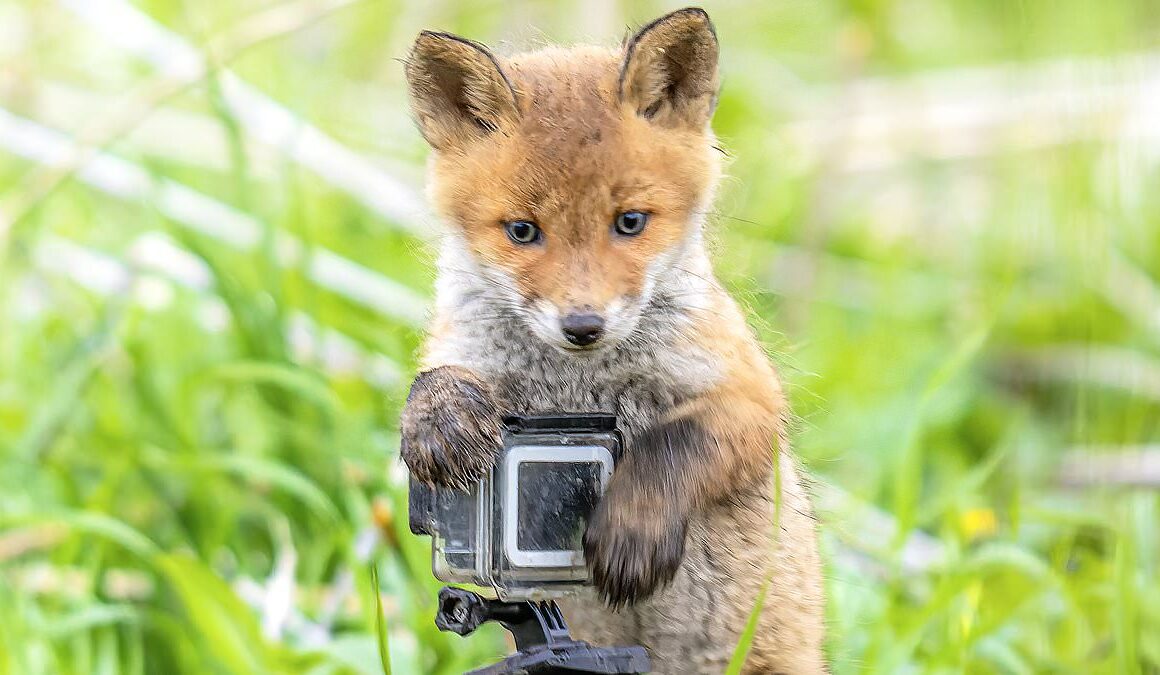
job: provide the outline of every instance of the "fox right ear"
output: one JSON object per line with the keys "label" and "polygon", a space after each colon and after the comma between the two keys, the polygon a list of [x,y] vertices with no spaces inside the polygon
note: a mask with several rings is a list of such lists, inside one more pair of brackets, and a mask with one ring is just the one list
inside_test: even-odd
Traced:
{"label": "fox right ear", "polygon": [[457,147],[511,125],[518,119],[518,108],[514,91],[493,55],[482,45],[451,34],[423,31],[418,37],[405,63],[405,73],[412,101],[412,111],[423,136],[434,149],[441,150]]}

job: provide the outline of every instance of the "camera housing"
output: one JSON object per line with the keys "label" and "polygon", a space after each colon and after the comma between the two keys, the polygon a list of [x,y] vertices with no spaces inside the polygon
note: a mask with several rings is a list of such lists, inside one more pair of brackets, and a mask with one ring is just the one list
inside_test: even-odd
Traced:
{"label": "camera housing", "polygon": [[432,568],[436,578],[449,583],[467,583],[494,589],[500,600],[540,600],[572,596],[589,581],[581,541],[589,516],[603,494],[621,452],[621,438],[613,415],[587,413],[531,416],[511,416],[504,419],[503,446],[490,472],[465,491],[425,485],[410,479],[410,525],[412,533],[432,536]]}

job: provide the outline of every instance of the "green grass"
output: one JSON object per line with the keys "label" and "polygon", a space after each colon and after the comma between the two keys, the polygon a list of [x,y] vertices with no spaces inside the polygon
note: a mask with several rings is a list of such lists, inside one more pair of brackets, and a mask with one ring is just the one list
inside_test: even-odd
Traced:
{"label": "green grass", "polygon": [[[1160,158],[1147,115],[1134,123],[1129,106],[1156,68],[1130,56],[1160,44],[1160,14],[1150,1],[829,1],[707,5],[723,43],[724,88],[714,127],[733,158],[710,226],[720,274],[746,305],[786,380],[797,418],[792,443],[827,498],[821,517],[827,568],[829,650],[836,673],[1158,673],[1160,669],[1160,498],[1157,487],[1064,486],[1059,473],[1068,449],[1125,450],[1160,441]],[[467,639],[438,633],[433,624],[437,583],[430,575],[428,541],[409,535],[395,428],[421,334],[406,303],[430,296],[432,280],[425,219],[400,220],[342,186],[349,163],[317,169],[259,141],[222,72],[160,101],[136,122],[128,93],[167,79],[155,66],[57,3],[13,0],[0,5],[0,109],[104,148],[145,179],[133,195],[19,155],[15,147],[33,137],[0,122],[0,215],[0,258],[0,673],[384,673],[459,673],[506,652],[502,631],[492,626]],[[249,22],[275,34],[221,64],[289,111],[299,133],[308,122],[418,191],[426,151],[407,118],[399,61],[419,28],[451,29],[494,44],[607,38],[670,7],[659,3],[548,3],[359,2],[326,14],[310,3],[147,0],[135,6],[195,46]],[[198,231],[172,187],[183,186],[234,210],[202,222],[254,224],[253,245],[238,247]],[[317,271],[331,251],[397,282],[381,291],[398,300],[351,299]],[[93,287],[100,261],[81,257],[69,245],[125,263],[126,284]],[[185,253],[156,267],[158,240]],[[295,256],[286,255],[288,233],[304,244]],[[127,118],[128,134],[100,135]]]}

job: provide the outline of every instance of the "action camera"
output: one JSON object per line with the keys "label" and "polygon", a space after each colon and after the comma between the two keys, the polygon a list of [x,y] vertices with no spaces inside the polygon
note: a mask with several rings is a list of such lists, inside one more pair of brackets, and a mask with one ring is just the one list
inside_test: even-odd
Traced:
{"label": "action camera", "polygon": [[542,600],[571,596],[589,580],[581,543],[589,516],[604,493],[622,445],[615,416],[599,414],[568,414],[543,416],[514,416],[504,419],[503,446],[491,471],[465,491],[444,487],[432,488],[412,479],[410,489],[410,526],[413,533],[432,536],[434,576],[447,583],[466,583],[493,588],[501,601]]}

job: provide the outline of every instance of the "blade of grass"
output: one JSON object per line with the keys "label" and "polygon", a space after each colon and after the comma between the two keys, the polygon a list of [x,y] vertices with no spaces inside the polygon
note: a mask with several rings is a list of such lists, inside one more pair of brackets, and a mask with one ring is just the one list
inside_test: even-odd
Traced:
{"label": "blade of grass", "polygon": [[371,591],[374,599],[375,623],[376,638],[380,663],[384,675],[391,675],[389,640],[382,604],[381,593],[379,583],[377,565],[372,561],[369,567]]}
{"label": "blade of grass", "polygon": [[[771,565],[771,569],[767,570],[751,611],[726,669],[726,675],[740,675],[750,652],[763,609],[768,591],[772,581],[773,570]],[[775,548],[780,543],[783,490],[781,436],[775,434],[772,445],[774,496],[774,511],[772,544]]]}
{"label": "blade of grass", "polygon": [[1002,441],[988,456],[982,463],[968,472],[949,490],[944,491],[938,495],[929,499],[917,509],[916,526],[920,527],[933,522],[963,497],[980,489],[991,477],[1016,447],[1019,436],[1018,432],[1022,430],[1027,417],[1026,411],[1022,411],[1013,420],[1010,430]]}
{"label": "blade of grass", "polygon": [[297,498],[308,506],[318,515],[333,523],[342,523],[342,518],[337,508],[323,490],[307,477],[295,469],[277,462],[258,457],[253,457],[238,455],[207,455],[188,460],[180,458],[175,459],[176,465],[183,465],[192,470],[231,473],[255,485],[267,484],[276,487]]}
{"label": "blade of grass", "polygon": [[14,515],[0,515],[0,527],[7,527],[34,524],[63,527],[78,532],[98,536],[116,543],[144,560],[150,560],[160,552],[158,546],[149,538],[123,521],[102,513],[77,511],[61,511]]}
{"label": "blade of grass", "polygon": [[201,638],[203,648],[210,650],[209,655],[229,672],[244,673],[269,672],[266,644],[262,637],[256,616],[233,592],[218,575],[197,559],[185,555],[167,554],[160,558],[159,565],[170,585],[181,599],[190,628]]}
{"label": "blade of grass", "polygon": [[[263,225],[251,216],[169,177],[158,179],[138,165],[103,151],[90,157],[78,175],[79,179],[101,191],[123,200],[137,202],[148,201],[163,215],[187,229],[236,249],[251,250],[261,243]],[[414,326],[422,325],[426,321],[427,301],[423,296],[405,285],[330,251],[316,248],[305,273],[316,284],[371,309],[385,317]],[[54,165],[77,150],[77,143],[66,135],[32,121],[13,115],[0,107],[0,144],[20,155],[45,165]],[[300,240],[281,232],[277,242],[279,251],[287,251],[285,265],[296,265],[304,246]]]}
{"label": "blade of grass", "polygon": [[250,384],[262,384],[273,385],[295,395],[298,399],[312,402],[332,420],[341,412],[341,402],[324,380],[315,373],[299,367],[266,361],[243,360],[220,365],[206,371],[203,376],[207,378]]}
{"label": "blade of grass", "polygon": [[1117,536],[1114,555],[1115,611],[1113,615],[1113,629],[1117,672],[1129,675],[1142,673],[1138,647],[1139,633],[1139,617],[1135,576],[1137,572],[1137,554],[1135,541],[1128,530]]}
{"label": "blade of grass", "polygon": [[100,324],[94,332],[79,340],[65,364],[57,371],[59,375],[47,400],[36,408],[36,414],[28,428],[16,443],[11,456],[30,462],[40,462],[70,418],[80,410],[79,402],[105,354],[111,346],[124,316],[125,302],[113,302],[106,308]]}
{"label": "blade of grass", "polygon": [[[235,116],[240,126],[253,137],[276,147],[402,229],[421,236],[428,235],[426,208],[419,192],[395,178],[257,89],[231,71],[222,69],[220,73],[224,102]],[[70,7],[96,28],[116,39],[116,44],[151,62],[160,69],[180,72],[183,64],[201,60],[197,49],[183,38],[124,0],[72,0]],[[268,12],[284,15],[277,22],[265,21],[259,26],[270,25],[263,32],[249,28],[231,31],[229,40],[208,51],[223,61],[241,52],[253,40],[250,33],[279,35],[307,26],[317,18],[349,4],[352,0],[305,1],[274,8]],[[136,42],[123,40],[127,25],[138,31]]]}
{"label": "blade of grass", "polygon": [[116,605],[112,604],[96,603],[81,608],[55,620],[50,624],[43,627],[44,633],[56,639],[74,634],[88,631],[94,628],[120,624],[137,623],[140,618],[138,613],[132,606],[120,604]]}
{"label": "blade of grass", "polygon": [[961,340],[956,349],[933,372],[920,393],[904,434],[902,447],[899,453],[894,474],[894,501],[893,510],[899,525],[893,547],[900,549],[915,526],[918,515],[917,511],[922,482],[922,477],[925,454],[920,446],[919,439],[928,408],[937,393],[949,382],[963,372],[985,345],[994,324],[988,323],[978,328]]}
{"label": "blade of grass", "polygon": [[756,599],[753,611],[751,611],[737,645],[725,671],[726,675],[740,675],[750,651],[768,591],[771,584],[771,578],[767,577],[763,582]]}
{"label": "blade of grass", "polygon": [[[211,63],[191,47],[181,53],[181,57],[168,63],[170,70],[136,88],[116,109],[101,116],[90,126],[81,143],[56,166],[43,166],[23,181],[28,185],[7,200],[7,209],[0,213],[0,235],[14,228],[55,192],[57,188],[75,173],[82,170],[99,151],[134,129],[162,103],[201,81],[217,68],[240,56],[250,48],[271,39],[292,33],[312,25],[320,18],[358,0],[330,0],[326,2],[305,0],[291,22],[285,19],[286,7],[275,7],[279,15],[274,22],[262,15],[233,27],[230,32],[218,38],[216,47],[212,51],[217,61]],[[65,3],[80,15],[106,26],[111,13],[131,14],[137,11],[130,5],[109,0],[104,2],[85,2]],[[118,32],[127,30],[129,26],[136,28],[152,20],[146,15],[140,15],[138,20],[118,27]],[[6,237],[0,236],[0,247],[6,243]],[[4,257],[4,249],[0,248],[0,258]],[[98,9],[92,5],[105,5]]]}

